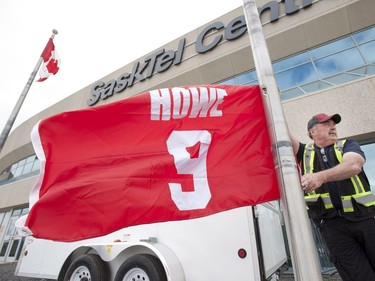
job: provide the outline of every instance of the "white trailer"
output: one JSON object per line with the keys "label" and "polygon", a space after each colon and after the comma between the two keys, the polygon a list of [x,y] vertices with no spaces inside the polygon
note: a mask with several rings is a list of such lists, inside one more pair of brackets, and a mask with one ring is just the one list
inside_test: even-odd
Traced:
{"label": "white trailer", "polygon": [[125,228],[108,235],[92,239],[83,240],[78,242],[57,242],[35,238],[31,236],[27,238],[24,249],[16,270],[18,276],[54,279],[61,281],[71,280],[92,281],[134,281],[138,280],[149,281],[182,281],[261,280],[278,280],[278,269],[285,263],[287,259],[278,203],[275,201],[251,207],[242,207],[196,219],[148,224]]}

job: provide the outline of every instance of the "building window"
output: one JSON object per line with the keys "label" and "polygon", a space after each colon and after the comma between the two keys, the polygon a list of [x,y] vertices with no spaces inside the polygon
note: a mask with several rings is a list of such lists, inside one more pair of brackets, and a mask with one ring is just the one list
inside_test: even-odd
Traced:
{"label": "building window", "polygon": [[[281,100],[283,101],[321,90],[374,74],[375,74],[375,26],[356,33],[352,34],[318,47],[303,52],[278,61],[272,64],[276,81],[281,92]],[[241,85],[252,84],[258,84],[255,70],[253,70],[220,82],[219,84]]]}
{"label": "building window", "polygon": [[9,183],[12,182],[39,174],[40,166],[40,162],[36,156],[37,155],[32,155],[19,161],[13,164],[4,170],[0,175],[0,185],[4,185]]}

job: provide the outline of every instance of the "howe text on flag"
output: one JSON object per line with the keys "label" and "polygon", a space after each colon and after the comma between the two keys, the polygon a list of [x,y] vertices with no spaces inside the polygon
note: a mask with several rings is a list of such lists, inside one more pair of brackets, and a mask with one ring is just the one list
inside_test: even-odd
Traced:
{"label": "howe text on flag", "polygon": [[180,87],[152,91],[111,104],[56,115],[40,122],[33,138],[34,147],[41,162],[41,175],[32,193],[37,195],[37,200],[32,200],[26,225],[36,237],[65,241],[71,241],[103,235],[128,226],[158,222],[197,218],[230,209],[277,199],[279,195],[262,102],[258,86],[243,86],[205,85]]}

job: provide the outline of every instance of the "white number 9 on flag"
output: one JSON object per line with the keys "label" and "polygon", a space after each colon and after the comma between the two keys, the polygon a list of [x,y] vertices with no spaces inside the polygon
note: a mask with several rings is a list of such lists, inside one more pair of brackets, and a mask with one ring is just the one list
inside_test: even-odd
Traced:
{"label": "white number 9 on flag", "polygon": [[[180,210],[185,210],[204,209],[207,205],[211,197],[211,194],[207,177],[207,155],[208,149],[211,143],[211,134],[205,130],[194,130],[190,131],[173,131],[167,141],[168,152],[174,157],[174,161],[178,174],[191,174],[193,177],[194,191],[183,192],[180,183],[169,183],[172,199]],[[193,158],[186,148],[196,146],[198,143],[198,149],[197,153]]]}

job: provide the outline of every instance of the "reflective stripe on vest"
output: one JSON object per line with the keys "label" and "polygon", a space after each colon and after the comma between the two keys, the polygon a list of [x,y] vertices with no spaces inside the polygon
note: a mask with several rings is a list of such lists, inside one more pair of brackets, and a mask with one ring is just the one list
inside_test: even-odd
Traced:
{"label": "reflective stripe on vest", "polygon": [[343,211],[346,212],[352,212],[354,211],[352,198],[357,202],[366,207],[367,207],[371,206],[375,204],[375,195],[370,191],[362,193],[346,196],[341,196],[343,207]]}
{"label": "reflective stripe on vest", "polygon": [[[334,150],[339,163],[342,163],[343,161],[343,147],[346,141],[347,140],[339,140],[334,146],[335,149]],[[365,191],[365,190],[362,183],[359,178],[357,174],[356,176],[351,177],[351,181],[355,190],[356,195],[357,194],[366,192]]]}
{"label": "reflective stripe on vest", "polygon": [[[306,203],[309,202],[313,203],[317,202],[318,199],[321,198],[323,202],[326,209],[330,209],[334,207],[331,200],[329,193],[315,194],[311,193],[304,197]],[[309,209],[307,205],[306,204],[306,208]]]}
{"label": "reflective stripe on vest", "polygon": [[304,174],[313,173],[313,166],[314,168],[313,162],[315,155],[314,145],[312,144],[307,144],[305,147],[304,153],[303,158],[304,156]]}
{"label": "reflective stripe on vest", "polygon": [[[313,172],[313,167],[314,167],[313,163],[315,155],[314,145],[312,144],[307,144],[305,147],[304,153],[303,158],[304,156],[304,174],[314,173]],[[312,201],[309,202],[314,202],[315,199],[315,203],[318,198],[319,196],[319,194],[316,198],[314,195],[316,194],[315,190],[311,192],[306,196],[305,195],[305,200],[307,203],[308,199],[309,199],[314,200]]]}

